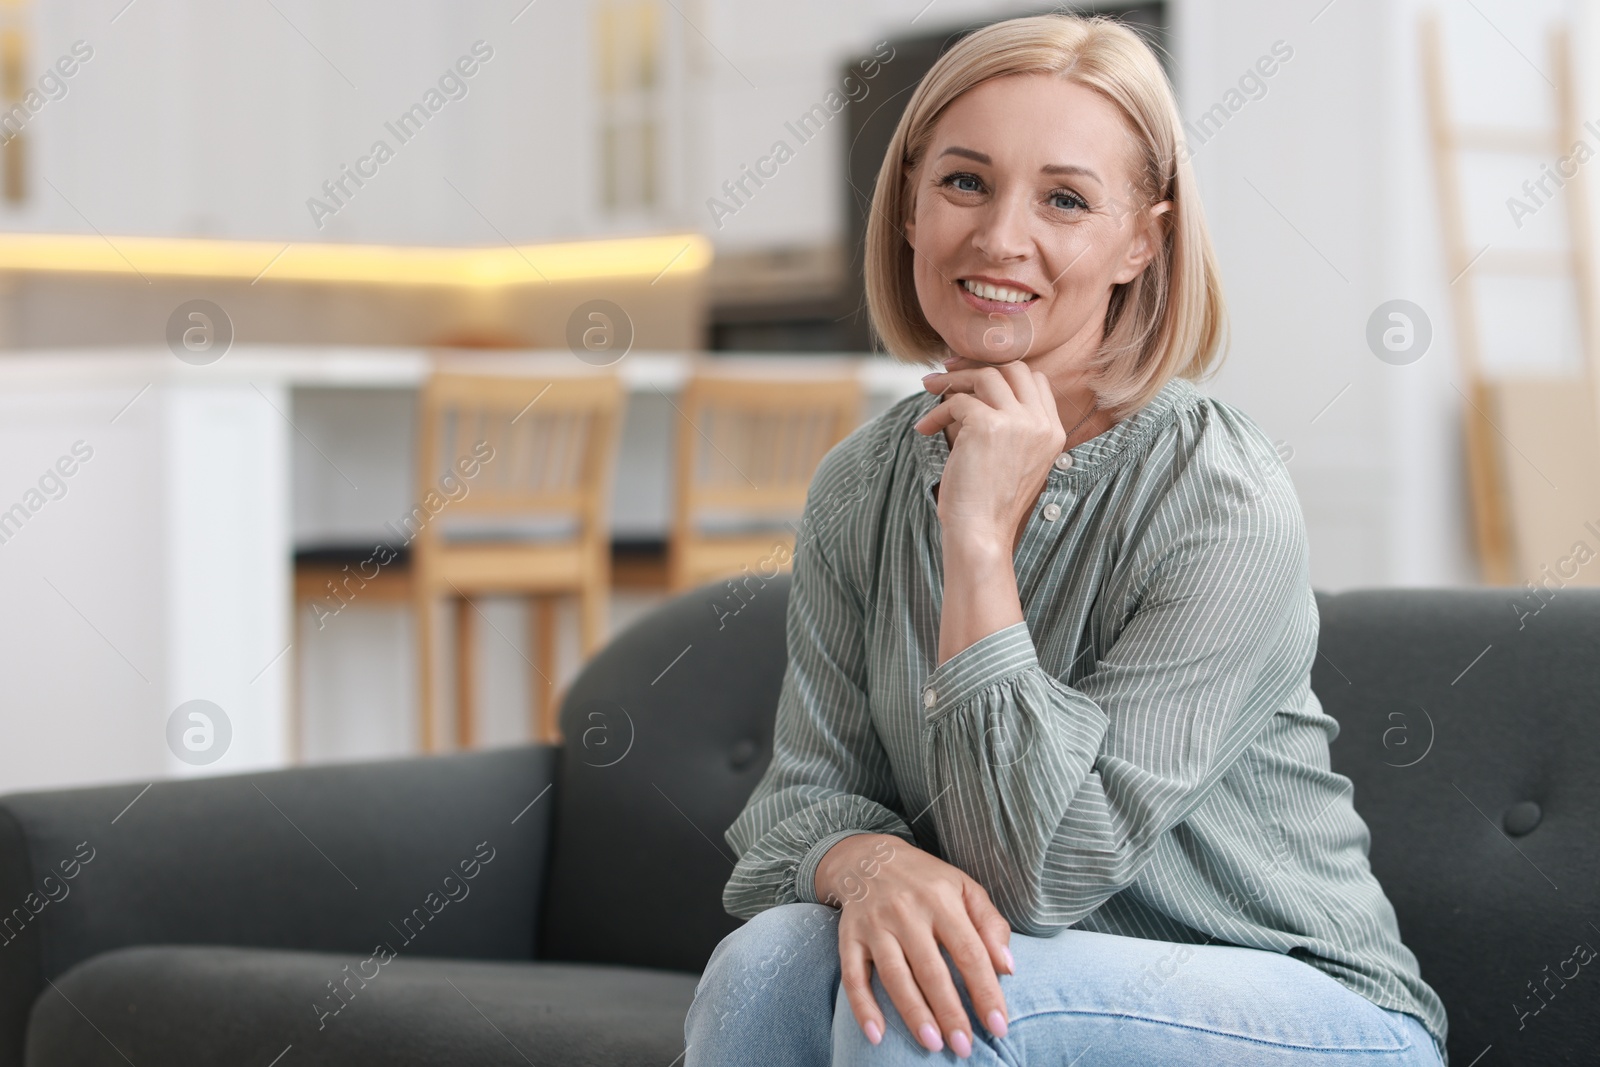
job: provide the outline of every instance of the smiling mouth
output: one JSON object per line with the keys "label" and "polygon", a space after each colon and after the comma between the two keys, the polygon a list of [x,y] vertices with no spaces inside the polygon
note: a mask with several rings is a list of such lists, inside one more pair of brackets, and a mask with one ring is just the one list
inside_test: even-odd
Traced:
{"label": "smiling mouth", "polygon": [[994,285],[969,279],[959,279],[959,285],[969,293],[980,299],[1002,304],[1015,305],[1026,305],[1038,299],[1038,294],[1023,289]]}

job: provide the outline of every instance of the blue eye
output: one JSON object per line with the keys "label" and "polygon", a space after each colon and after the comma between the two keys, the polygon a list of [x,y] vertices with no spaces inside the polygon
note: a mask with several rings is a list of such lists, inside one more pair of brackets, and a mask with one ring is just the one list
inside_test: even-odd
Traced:
{"label": "blue eye", "polygon": [[[982,182],[976,175],[969,172],[954,172],[939,179],[938,185],[964,192],[981,192]],[[1086,200],[1078,194],[1067,190],[1054,190],[1048,197],[1051,205],[1061,210],[1072,210],[1087,211],[1090,207]],[[957,183],[972,182],[974,187],[966,187]]]}
{"label": "blue eye", "polygon": [[[981,184],[980,180],[974,175],[966,172],[954,172],[942,178],[939,184],[946,187],[955,187],[955,183],[960,181],[969,180],[975,183]],[[959,191],[968,192],[974,192],[978,190],[974,189],[962,189]]]}

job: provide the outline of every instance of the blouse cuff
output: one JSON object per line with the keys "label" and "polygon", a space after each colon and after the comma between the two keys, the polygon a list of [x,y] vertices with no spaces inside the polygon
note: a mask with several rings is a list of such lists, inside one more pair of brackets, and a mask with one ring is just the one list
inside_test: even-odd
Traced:
{"label": "blouse cuff", "polygon": [[1019,621],[980,638],[938,666],[925,680],[919,697],[926,721],[937,719],[946,711],[959,707],[984,688],[1024,669],[1038,666],[1037,653],[1025,621]]}
{"label": "blouse cuff", "polygon": [[818,898],[815,892],[815,879],[816,871],[824,855],[836,844],[847,837],[859,834],[882,832],[863,829],[846,829],[831,833],[817,841],[806,853],[797,867],[795,889],[797,898],[800,902],[811,903],[826,903]]}

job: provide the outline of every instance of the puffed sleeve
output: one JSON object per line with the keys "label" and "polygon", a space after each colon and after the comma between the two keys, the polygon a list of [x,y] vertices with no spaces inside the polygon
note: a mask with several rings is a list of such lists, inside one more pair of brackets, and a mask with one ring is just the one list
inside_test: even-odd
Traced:
{"label": "puffed sleeve", "polygon": [[[777,706],[772,759],[740,815],[723,835],[739,857],[722,897],[728,913],[746,919],[776,905],[798,901],[816,903],[814,872],[823,855],[843,837],[866,832],[895,834],[914,844],[916,836],[895,809],[898,800],[888,758],[870,717],[866,684],[867,656],[862,603],[826,556],[823,537],[804,538],[795,555],[786,620],[788,661]],[[815,514],[807,514],[802,529],[815,528]]]}
{"label": "puffed sleeve", "polygon": [[1019,622],[982,637],[933,669],[922,688],[927,773],[936,801],[932,810],[944,858],[980,882],[1015,930],[1042,937],[1075,923],[1134,880],[1161,836],[1188,817],[1304,679],[1315,651],[1315,604],[1310,591],[1304,519],[1286,474],[1267,492],[1236,484],[1221,488],[1221,501],[1191,486],[1172,495],[1147,529],[1161,541],[1137,607],[1094,669],[1072,687],[1042,668],[1026,622]]}

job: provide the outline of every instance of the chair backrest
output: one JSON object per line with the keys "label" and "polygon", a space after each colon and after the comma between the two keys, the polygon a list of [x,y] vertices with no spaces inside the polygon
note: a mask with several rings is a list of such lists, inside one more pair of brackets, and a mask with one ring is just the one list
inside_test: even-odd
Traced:
{"label": "chair backrest", "polygon": [[817,357],[808,368],[793,361],[772,359],[718,360],[716,368],[702,364],[692,374],[679,401],[673,535],[695,536],[701,521],[713,512],[799,518],[812,477],[822,457],[860,423],[864,394],[854,366]]}
{"label": "chair backrest", "polygon": [[[440,370],[430,376],[420,394],[417,502],[426,502],[430,495],[448,498],[449,517],[517,517],[533,515],[566,515],[576,520],[580,539],[604,538],[624,394],[615,372],[495,373]],[[438,535],[437,523],[424,526],[424,544]],[[448,496],[457,482],[468,487],[457,499]]]}
{"label": "chair backrest", "polygon": [[[1403,939],[1449,1011],[1451,1061],[1466,1065],[1493,1044],[1497,1062],[1580,1063],[1600,1044],[1600,718],[1600,590],[1566,589],[1541,601],[1504,589],[1366,590],[1317,595],[1321,630],[1312,681],[1320,702],[1342,727],[1331,748],[1332,767],[1354,781],[1354,804],[1369,826],[1371,866],[1396,910]],[[549,890],[539,943],[550,958],[626,963],[698,971],[722,936],[738,925],[721,907],[721,892],[735,860],[721,834],[736,818],[770,758],[775,709],[787,660],[785,616],[790,575],[782,574],[733,593],[716,584],[686,592],[637,622],[594,659],[575,682],[563,709],[564,746]]]}

